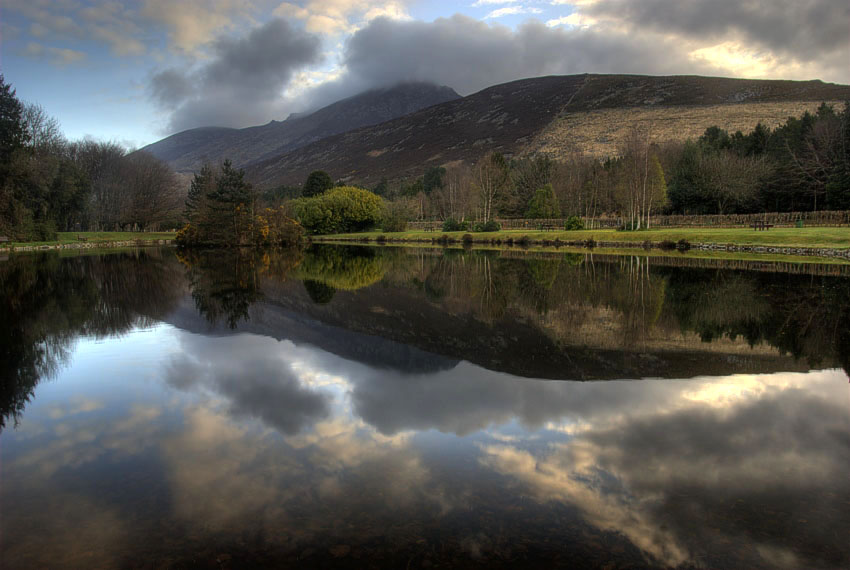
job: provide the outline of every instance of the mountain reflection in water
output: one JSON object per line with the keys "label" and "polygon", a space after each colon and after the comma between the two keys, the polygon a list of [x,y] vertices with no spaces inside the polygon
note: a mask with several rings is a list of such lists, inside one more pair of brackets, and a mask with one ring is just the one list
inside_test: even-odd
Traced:
{"label": "mountain reflection in water", "polygon": [[[186,255],[163,249],[98,256],[16,256],[2,263],[2,433],[0,437],[0,565],[11,568],[84,567],[484,566],[840,568],[850,566],[849,529],[850,397],[846,374],[850,281],[834,268],[812,269],[806,274],[682,267],[656,259],[595,256],[321,247],[303,253],[253,254],[236,252]],[[603,382],[544,381],[534,378],[607,379]]]}

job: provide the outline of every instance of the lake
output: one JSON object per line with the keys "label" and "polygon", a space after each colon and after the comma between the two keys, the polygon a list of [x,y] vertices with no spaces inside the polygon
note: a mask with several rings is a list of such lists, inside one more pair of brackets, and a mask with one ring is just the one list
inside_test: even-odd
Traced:
{"label": "lake", "polygon": [[850,568],[850,272],[848,266],[732,261],[710,258],[626,256],[570,251],[547,252],[324,246],[301,252],[181,252],[168,248],[85,255],[15,255],[0,262],[0,379],[0,567],[13,568],[497,567],[644,568]]}

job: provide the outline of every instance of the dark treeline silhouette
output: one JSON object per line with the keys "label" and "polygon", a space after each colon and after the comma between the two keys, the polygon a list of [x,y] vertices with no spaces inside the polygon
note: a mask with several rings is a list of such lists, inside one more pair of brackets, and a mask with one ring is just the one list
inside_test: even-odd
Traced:
{"label": "dark treeline silhouette", "polygon": [[161,319],[175,307],[185,288],[182,274],[172,253],[152,251],[94,256],[64,257],[53,254],[14,257],[0,264],[0,288],[4,291],[0,303],[0,350],[0,430],[10,417],[15,418],[22,410],[40,380],[55,376],[71,355],[75,341],[81,336],[105,337],[122,334],[137,326],[149,325]]}

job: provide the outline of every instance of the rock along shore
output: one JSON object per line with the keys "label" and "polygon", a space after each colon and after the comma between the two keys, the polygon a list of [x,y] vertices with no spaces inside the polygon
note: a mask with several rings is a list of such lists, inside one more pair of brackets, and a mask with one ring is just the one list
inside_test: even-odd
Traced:
{"label": "rock along shore", "polygon": [[[540,246],[569,247],[636,249],[684,249],[733,252],[839,258],[850,260],[850,249],[824,248],[771,245],[748,245],[705,243],[696,242],[674,248],[665,243],[648,241],[638,242],[582,240],[564,241],[560,240],[536,239],[489,240],[479,238],[466,243],[478,245],[491,245],[513,247],[517,246],[522,247],[530,245]],[[438,245],[453,244],[463,244],[462,240],[444,236],[440,238],[417,238],[413,239],[377,238],[324,238],[320,236],[312,236],[311,240],[315,242],[329,241],[340,242],[357,242],[362,243],[375,242],[380,244],[401,243],[418,243]]]}
{"label": "rock along shore", "polygon": [[72,249],[102,249],[128,247],[146,247],[174,245],[174,241],[161,239],[155,240],[133,239],[135,240],[82,242],[61,244],[31,245],[22,245],[16,246],[0,247],[0,253],[42,251]]}

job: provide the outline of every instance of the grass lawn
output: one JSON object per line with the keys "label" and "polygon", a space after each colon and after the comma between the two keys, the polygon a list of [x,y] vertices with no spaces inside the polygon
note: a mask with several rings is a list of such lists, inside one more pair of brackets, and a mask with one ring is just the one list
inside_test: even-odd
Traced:
{"label": "grass lawn", "polygon": [[77,239],[80,236],[87,238],[86,241],[92,243],[103,242],[126,241],[138,239],[147,240],[173,240],[177,234],[170,232],[59,232],[57,241],[33,242],[15,242],[3,245],[18,246],[29,246],[54,245],[76,243],[82,243],[82,241]]}
{"label": "grass lawn", "polygon": [[[653,242],[686,240],[692,243],[707,243],[762,246],[849,249],[850,245],[850,228],[824,227],[805,228],[775,228],[764,231],[758,231],[748,228],[678,228],[641,231],[619,231],[611,229],[568,231],[539,231],[513,230],[471,234],[475,240],[514,239],[525,236],[534,241],[559,239],[563,241],[589,240],[615,242],[642,242],[648,240]],[[459,240],[466,232],[441,232],[413,231],[385,233],[375,231],[351,234],[341,234],[313,237],[317,240],[341,239],[346,240],[368,238],[373,239],[382,234],[388,239],[400,241],[429,241],[444,235]]]}

